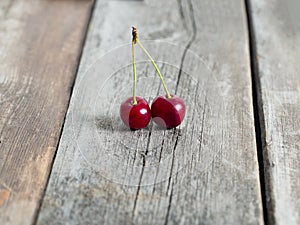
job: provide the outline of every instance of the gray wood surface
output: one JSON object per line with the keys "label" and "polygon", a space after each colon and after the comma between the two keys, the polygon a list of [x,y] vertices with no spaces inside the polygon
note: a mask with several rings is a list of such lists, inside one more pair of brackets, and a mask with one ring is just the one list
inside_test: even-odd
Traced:
{"label": "gray wood surface", "polygon": [[[255,138],[252,101],[248,37],[244,1],[203,0],[170,1],[98,1],[93,16],[61,139],[48,186],[38,219],[38,224],[263,224],[257,156]],[[131,84],[132,80],[130,48],[131,28],[132,24],[138,27],[141,41],[157,61],[165,76],[171,92],[179,95],[187,102],[187,115],[183,124],[178,129],[163,130],[152,124],[146,129],[134,132],[130,131],[122,125],[118,116],[119,104],[131,94]],[[164,94],[152,65],[137,48],[136,54],[139,80],[137,93],[150,101],[159,93]]]}
{"label": "gray wood surface", "polygon": [[266,0],[252,0],[250,2],[256,48],[256,73],[259,90],[258,95],[263,142],[263,146],[268,214],[269,224],[300,224],[300,111],[300,13],[300,2],[296,0],[289,0],[285,1],[275,0],[270,1]]}
{"label": "gray wood surface", "polygon": [[0,7],[0,225],[28,225],[33,223],[47,182],[62,126],[69,101],[71,88],[76,70],[82,42],[90,12],[91,1],[39,1],[17,0],[0,0]]}

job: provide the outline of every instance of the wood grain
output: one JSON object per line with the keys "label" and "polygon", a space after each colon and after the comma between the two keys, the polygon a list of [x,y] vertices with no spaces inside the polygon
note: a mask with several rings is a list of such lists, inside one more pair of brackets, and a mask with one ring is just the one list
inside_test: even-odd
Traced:
{"label": "wood grain", "polygon": [[294,0],[282,1],[277,0],[267,1],[250,0],[252,22],[252,26],[254,34],[253,39],[256,49],[254,56],[255,64],[256,84],[258,88],[258,95],[259,105],[263,144],[263,153],[265,169],[265,177],[267,200],[268,216],[270,224],[300,224],[300,132],[300,75],[300,66],[299,62],[300,54],[300,17],[299,15],[300,5],[299,1]]}
{"label": "wood grain", "polygon": [[46,185],[65,115],[81,49],[81,45],[84,37],[91,6],[91,1],[70,1],[65,0],[55,1],[1,0],[0,7],[0,130],[0,224],[28,225],[33,223]]}
{"label": "wood grain", "polygon": [[[242,1],[223,1],[219,0],[193,1],[169,1],[124,2],[98,1],[92,20],[58,151],[38,220],[38,224],[263,224],[251,91],[251,82],[249,52],[245,7]],[[141,39],[157,61],[165,76],[171,92],[180,95],[187,103],[187,115],[182,125],[177,129],[163,130],[152,124],[146,129],[132,132],[121,124],[118,114],[119,103],[131,94],[131,84],[130,45],[126,45],[130,40],[131,25],[136,25],[139,29]],[[145,97],[150,103],[157,94],[164,93],[153,68],[138,48],[136,54],[138,69],[138,95]]]}

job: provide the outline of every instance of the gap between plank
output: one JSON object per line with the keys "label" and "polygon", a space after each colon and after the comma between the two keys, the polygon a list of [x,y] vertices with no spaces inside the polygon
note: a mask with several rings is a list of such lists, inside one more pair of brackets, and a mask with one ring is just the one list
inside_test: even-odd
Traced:
{"label": "gap between plank", "polygon": [[89,13],[89,14],[84,31],[84,33],[83,37],[81,41],[80,51],[77,59],[77,66],[73,76],[74,78],[71,82],[70,86],[70,90],[69,101],[67,104],[67,106],[62,125],[59,136],[58,141],[56,148],[56,150],[49,168],[49,174],[43,191],[40,199],[38,207],[33,218],[33,224],[36,225],[39,215],[41,208],[46,192],[49,182],[52,170],[56,157],[58,149],[64,128],[65,123],[67,114],[70,105],[71,97],[72,99],[73,90],[76,80],[76,76],[78,72],[80,63],[82,57],[84,46],[86,42],[88,32],[91,20],[93,16],[94,10],[97,0],[92,0],[92,2],[90,8],[87,13]]}
{"label": "gap between plank", "polygon": [[263,212],[264,225],[273,224],[275,221],[271,212],[273,211],[273,204],[271,199],[268,200],[269,192],[270,188],[267,174],[267,168],[265,168],[266,164],[264,161],[264,151],[266,144],[266,131],[265,129],[264,118],[262,100],[261,85],[258,71],[257,52],[255,40],[255,35],[252,20],[250,3],[249,0],[245,0],[245,9],[247,18],[247,22],[249,45],[250,62],[251,70],[251,74],[253,107],[255,127],[256,140],[257,148],[257,152],[259,171],[260,184]]}

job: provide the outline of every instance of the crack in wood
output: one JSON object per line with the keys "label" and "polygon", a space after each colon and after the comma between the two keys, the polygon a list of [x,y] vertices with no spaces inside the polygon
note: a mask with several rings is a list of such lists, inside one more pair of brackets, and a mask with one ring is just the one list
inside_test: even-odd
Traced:
{"label": "crack in wood", "polygon": [[188,42],[184,50],[181,60],[177,81],[175,90],[175,94],[177,93],[182,73],[183,64],[186,56],[187,51],[189,50],[193,42],[195,41],[197,33],[197,28],[194,13],[192,2],[192,0],[188,0],[190,1],[187,1],[189,6],[191,20],[192,22],[192,33],[191,38]]}
{"label": "crack in wood", "polygon": [[[165,139],[165,132],[164,130],[163,138],[160,150],[159,158],[158,162],[160,163],[161,162],[162,154],[163,149],[165,140],[164,137]],[[156,184],[157,178],[157,176],[159,172],[159,163],[157,169],[157,170],[154,182],[154,184]],[[152,195],[154,195],[156,188],[155,188],[156,186],[155,185],[153,186]]]}
{"label": "crack in wood", "polygon": [[[169,180],[167,188],[167,190],[169,190],[172,176],[174,164],[175,156],[175,152],[177,147],[179,135],[179,134],[177,131],[176,140],[173,148],[172,157],[172,161],[170,171]],[[175,128],[174,130],[174,134],[176,132]]]}
{"label": "crack in wood", "polygon": [[[204,102],[202,117],[201,122],[200,140],[199,147],[199,153],[198,158],[199,156],[200,158],[200,154],[202,146],[203,138],[204,122],[205,117],[206,103],[206,98]],[[199,158],[198,159],[199,162]]]}
{"label": "crack in wood", "polygon": [[167,225],[169,220],[170,213],[171,207],[173,196],[173,189],[172,187],[171,191],[168,204],[167,213],[166,213],[164,225]]}
{"label": "crack in wood", "polygon": [[[165,218],[165,222],[164,224],[166,225],[168,223],[169,219],[169,218],[171,207],[173,195],[173,187],[172,176],[173,168],[174,164],[175,152],[177,145],[179,136],[178,132],[177,134],[175,144],[173,150],[172,157],[172,161],[170,171],[170,175],[168,181],[167,192],[169,192],[169,190],[171,190],[171,192],[169,198],[168,206],[167,211]],[[172,188],[170,189],[170,188],[172,182]],[[173,131],[176,132],[176,130]]]}

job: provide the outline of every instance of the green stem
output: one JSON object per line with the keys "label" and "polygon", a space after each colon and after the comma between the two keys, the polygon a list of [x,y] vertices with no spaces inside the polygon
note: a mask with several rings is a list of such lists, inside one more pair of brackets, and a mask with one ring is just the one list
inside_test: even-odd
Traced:
{"label": "green stem", "polygon": [[155,62],[151,56],[148,52],[140,42],[137,38],[136,41],[136,42],[144,52],[151,61],[160,78],[163,85],[164,89],[166,93],[167,98],[171,98],[171,96],[167,88],[162,75]]}
{"label": "green stem", "polygon": [[133,105],[136,105],[137,104],[136,95],[136,85],[137,81],[136,70],[136,65],[134,51],[134,43],[132,40],[132,58],[133,72],[134,76],[132,77],[134,78],[133,83]]}

